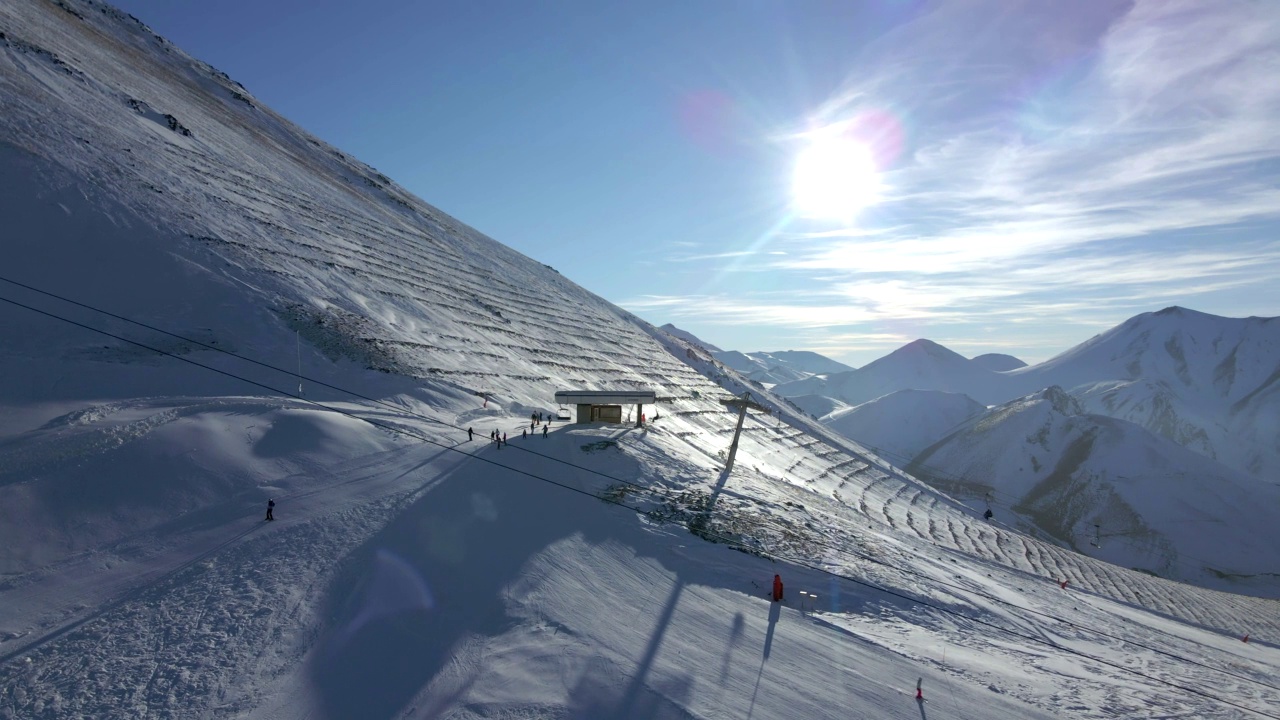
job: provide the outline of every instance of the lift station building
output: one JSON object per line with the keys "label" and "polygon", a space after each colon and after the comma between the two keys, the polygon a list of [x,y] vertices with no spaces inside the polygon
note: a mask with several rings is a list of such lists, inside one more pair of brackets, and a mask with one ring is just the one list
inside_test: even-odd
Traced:
{"label": "lift station building", "polygon": [[645,404],[655,404],[657,395],[652,391],[556,391],[555,401],[562,406],[577,406],[573,421],[577,423],[622,423],[622,405],[636,404],[635,417],[638,423]]}

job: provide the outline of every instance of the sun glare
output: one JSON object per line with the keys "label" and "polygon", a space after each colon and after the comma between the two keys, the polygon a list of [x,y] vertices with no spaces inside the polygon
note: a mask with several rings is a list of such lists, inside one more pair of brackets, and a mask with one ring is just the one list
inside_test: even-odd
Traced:
{"label": "sun glare", "polygon": [[881,186],[876,164],[869,148],[863,143],[840,136],[827,135],[815,137],[797,158],[792,185],[794,207],[803,216],[850,221],[862,209],[877,202]]}

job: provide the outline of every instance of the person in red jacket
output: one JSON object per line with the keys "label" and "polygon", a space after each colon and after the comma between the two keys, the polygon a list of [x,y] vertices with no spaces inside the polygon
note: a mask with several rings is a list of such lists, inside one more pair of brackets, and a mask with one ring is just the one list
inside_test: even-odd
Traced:
{"label": "person in red jacket", "polygon": [[773,585],[773,601],[781,601],[783,598],[783,584],[780,578],[780,575],[775,574]]}

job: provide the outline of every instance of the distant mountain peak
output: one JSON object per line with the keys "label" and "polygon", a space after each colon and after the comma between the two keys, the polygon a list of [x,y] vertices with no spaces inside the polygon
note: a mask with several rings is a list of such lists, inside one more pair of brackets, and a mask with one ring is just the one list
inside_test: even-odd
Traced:
{"label": "distant mountain peak", "polygon": [[958,361],[968,365],[969,360],[948,348],[932,340],[921,338],[906,344],[876,362],[880,362],[892,358],[897,359],[915,357],[926,357],[936,361],[951,363]]}
{"label": "distant mountain peak", "polygon": [[924,338],[919,338],[904,345],[901,349],[946,349],[945,347],[931,340]]}
{"label": "distant mountain peak", "polygon": [[957,353],[934,341],[925,338],[921,338],[903,345],[897,352],[923,352],[937,356],[943,356],[958,355]]}
{"label": "distant mountain peak", "polygon": [[1140,322],[1145,319],[1158,317],[1184,321],[1230,321],[1230,318],[1200,311],[1180,306],[1174,305],[1162,309],[1158,311],[1136,315],[1127,322]]}
{"label": "distant mountain peak", "polygon": [[1004,372],[1021,368],[1027,366],[1027,363],[1016,357],[1011,355],[998,353],[988,353],[974,357],[971,361],[975,364],[988,370],[999,372]]}

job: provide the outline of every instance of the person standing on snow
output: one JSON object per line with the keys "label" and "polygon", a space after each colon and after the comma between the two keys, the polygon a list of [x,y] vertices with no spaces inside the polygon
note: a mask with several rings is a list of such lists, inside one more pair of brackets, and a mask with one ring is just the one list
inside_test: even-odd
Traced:
{"label": "person standing on snow", "polygon": [[778,574],[776,574],[773,583],[773,593],[772,598],[775,602],[783,600],[783,584]]}
{"label": "person standing on snow", "polygon": [[273,513],[273,509],[275,504],[273,499],[269,499],[267,506],[265,521],[274,521]]}
{"label": "person standing on snow", "polygon": [[547,437],[549,424],[545,425],[543,425],[543,429],[542,434],[545,440]]}
{"label": "person standing on snow", "polygon": [[469,427],[468,430],[468,441],[472,441],[473,439],[473,428]]}

